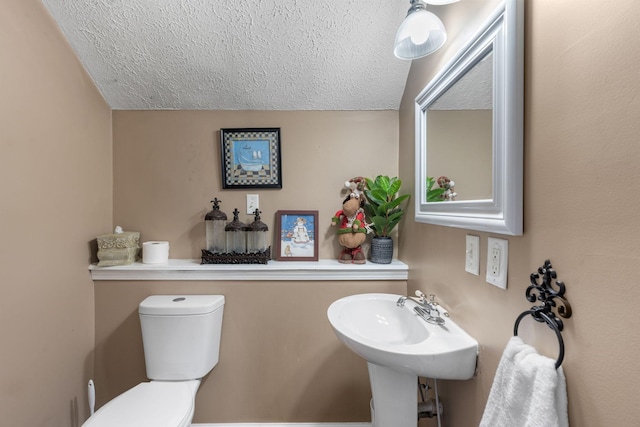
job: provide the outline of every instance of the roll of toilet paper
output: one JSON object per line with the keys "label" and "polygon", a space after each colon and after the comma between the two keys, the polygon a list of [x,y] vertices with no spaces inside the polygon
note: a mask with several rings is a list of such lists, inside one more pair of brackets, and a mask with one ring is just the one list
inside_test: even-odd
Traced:
{"label": "roll of toilet paper", "polygon": [[168,262],[169,252],[169,243],[166,241],[151,241],[143,243],[143,251],[142,255],[143,259],[143,263],[148,264],[153,264],[164,263]]}

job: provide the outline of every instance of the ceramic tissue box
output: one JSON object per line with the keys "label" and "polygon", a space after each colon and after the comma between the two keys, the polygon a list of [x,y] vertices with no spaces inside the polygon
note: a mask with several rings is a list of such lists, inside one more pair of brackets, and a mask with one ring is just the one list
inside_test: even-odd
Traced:
{"label": "ceramic tissue box", "polygon": [[117,227],[115,233],[102,235],[97,237],[97,244],[98,248],[97,255],[99,261],[97,266],[110,266],[127,265],[136,261],[140,248],[140,232],[123,232],[121,228]]}

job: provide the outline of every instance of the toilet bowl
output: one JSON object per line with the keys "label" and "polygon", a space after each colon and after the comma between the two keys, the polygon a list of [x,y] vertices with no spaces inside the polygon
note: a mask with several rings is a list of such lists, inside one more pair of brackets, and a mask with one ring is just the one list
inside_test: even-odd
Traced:
{"label": "toilet bowl", "polygon": [[100,408],[84,423],[82,427],[187,427],[191,425],[195,408],[195,397],[202,378],[218,363],[224,301],[224,295],[155,295],[147,298],[138,306],[142,330],[147,376],[151,381],[141,383],[119,395]]}
{"label": "toilet bowl", "polygon": [[191,425],[195,407],[195,394],[199,384],[198,380],[184,382],[177,382],[155,381],[141,383],[116,397],[102,407],[84,423],[82,427],[187,427]]}

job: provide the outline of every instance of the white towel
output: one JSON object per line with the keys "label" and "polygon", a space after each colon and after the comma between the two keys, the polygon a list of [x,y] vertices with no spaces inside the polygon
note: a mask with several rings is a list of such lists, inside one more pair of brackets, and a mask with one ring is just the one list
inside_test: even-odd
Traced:
{"label": "white towel", "polygon": [[561,365],[556,371],[555,360],[538,354],[534,348],[524,343],[521,338],[514,336],[509,340],[499,364],[480,425],[482,427],[568,427],[567,397],[565,377]]}

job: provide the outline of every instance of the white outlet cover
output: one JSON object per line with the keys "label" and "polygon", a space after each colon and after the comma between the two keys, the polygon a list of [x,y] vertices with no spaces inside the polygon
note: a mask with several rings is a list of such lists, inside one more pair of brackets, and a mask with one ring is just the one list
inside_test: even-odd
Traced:
{"label": "white outlet cover", "polygon": [[480,240],[479,236],[470,235],[466,235],[466,243],[465,266],[465,271],[475,275],[479,275],[479,267]]}
{"label": "white outlet cover", "polygon": [[508,240],[494,238],[488,237],[487,260],[486,281],[491,284],[503,289],[507,288],[508,255]]}

